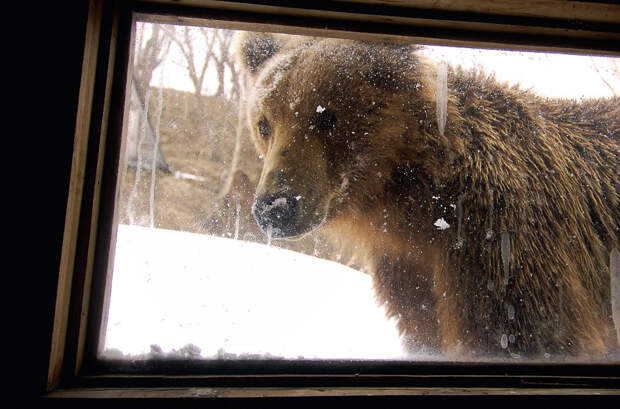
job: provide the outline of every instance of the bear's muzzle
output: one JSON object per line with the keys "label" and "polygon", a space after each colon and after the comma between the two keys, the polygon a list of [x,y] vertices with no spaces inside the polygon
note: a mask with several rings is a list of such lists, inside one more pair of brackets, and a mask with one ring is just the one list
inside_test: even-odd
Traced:
{"label": "bear's muzzle", "polygon": [[299,234],[296,229],[298,214],[298,196],[290,192],[282,192],[278,193],[269,193],[261,195],[256,198],[252,207],[252,213],[259,226],[269,237],[276,238],[285,238],[295,236]]}

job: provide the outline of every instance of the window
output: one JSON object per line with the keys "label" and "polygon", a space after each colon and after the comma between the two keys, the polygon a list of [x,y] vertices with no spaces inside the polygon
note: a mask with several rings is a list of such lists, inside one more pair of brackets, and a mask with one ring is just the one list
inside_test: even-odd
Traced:
{"label": "window", "polygon": [[[435,226],[426,241],[443,240],[452,226],[457,241],[475,242],[479,232],[484,233],[483,246],[507,264],[485,280],[484,288],[467,290],[469,303],[480,303],[475,297],[498,297],[484,314],[489,333],[482,333],[488,346],[480,359],[493,359],[493,346],[507,350],[513,359],[525,359],[528,341],[524,328],[504,324],[519,320],[520,309],[550,307],[526,305],[533,289],[514,288],[520,296],[509,296],[511,278],[502,274],[539,274],[556,288],[562,277],[547,277],[534,267],[510,267],[511,251],[519,257],[523,231],[508,225],[508,209],[494,211],[504,200],[537,201],[535,212],[544,212],[560,195],[577,194],[539,189],[536,195],[513,198],[499,183],[526,183],[518,178],[540,178],[532,183],[540,185],[561,170],[563,157],[551,158],[549,168],[512,178],[498,172],[499,180],[484,188],[488,209],[479,210],[480,202],[469,204],[469,217],[479,217],[479,231],[461,214],[465,195],[473,196],[475,187],[458,186],[456,194],[434,182],[426,185],[428,198],[416,200],[412,197],[424,183],[413,176],[398,181],[407,190],[393,192],[388,182],[368,183],[367,179],[398,176],[396,156],[386,165],[373,147],[357,150],[354,144],[372,145],[371,138],[381,138],[383,122],[404,123],[423,112],[413,125],[436,126],[441,134],[452,124],[451,138],[493,139],[504,149],[526,149],[529,137],[517,128],[532,120],[531,112],[510,112],[515,109],[541,109],[533,115],[553,119],[560,109],[575,109],[560,99],[612,98],[620,85],[615,58],[432,47],[416,50],[409,46],[393,48],[380,44],[330,43],[329,39],[279,35],[197,26],[162,24],[148,14],[137,18],[126,117],[124,163],[121,162],[111,292],[102,356],[153,359],[172,355],[208,359],[405,359],[409,360],[448,359],[447,355],[414,347],[404,352],[396,324],[416,335],[416,331],[405,327],[402,316],[415,307],[415,290],[396,311],[383,287],[398,286],[397,293],[412,285],[392,277],[379,278],[380,270],[390,271],[415,247],[424,223]],[[371,205],[382,206],[379,229],[357,233],[373,243],[368,247],[337,245],[351,234],[346,230],[326,234],[318,227],[296,240],[278,240],[278,229],[287,230],[299,222],[286,214],[291,199],[296,213],[309,212],[320,184],[333,184],[328,173],[318,180],[323,154],[329,167],[340,167],[335,194],[351,206],[368,206],[356,189],[375,189]],[[294,52],[280,51],[288,59],[313,52],[339,66],[328,84],[340,90],[321,90],[324,71],[316,66],[306,72],[308,84],[277,86],[296,69],[276,64],[281,55],[268,47],[285,47],[300,44]],[[395,118],[372,106],[384,106],[403,90],[413,100],[423,98],[416,88],[430,86],[438,108],[433,119],[432,106],[404,107]],[[571,336],[565,342],[539,341],[548,344],[527,358],[570,359],[580,354],[571,352]],[[479,160],[486,169],[470,177],[488,177],[494,166],[513,166],[500,155],[483,152]],[[376,224],[375,210],[355,210],[353,226]],[[534,218],[526,228],[538,230],[532,237],[552,237],[550,232]],[[410,145],[422,144],[413,137],[424,128],[399,131]],[[404,241],[396,256],[389,256],[386,240]],[[311,139],[322,139],[326,152],[310,153]],[[279,119],[273,106],[255,114],[265,98],[275,98]],[[282,194],[261,207],[260,191]],[[408,216],[417,207],[435,209],[433,215]],[[259,150],[264,138],[286,147]],[[357,102],[346,98],[354,81],[359,88]],[[570,327],[569,318],[553,312],[559,326]],[[390,262],[364,260],[371,250]],[[248,130],[248,117],[256,115],[258,131]],[[560,122],[533,124],[541,133]],[[619,113],[601,107],[611,124]],[[235,54],[251,46],[246,63]],[[293,162],[273,159],[288,150]],[[409,225],[405,232],[397,232],[401,216]],[[311,162],[313,167],[299,171],[299,160]],[[428,313],[443,301],[428,299]],[[384,52],[397,61],[374,61]],[[368,168],[353,154],[376,162]],[[521,94],[509,88],[515,86],[536,91]],[[356,52],[375,53],[366,60],[356,57]],[[296,136],[309,145],[295,150]],[[560,291],[546,294],[558,305]],[[496,121],[515,121],[509,128],[502,128]],[[447,111],[449,94],[451,111],[463,105],[458,115]],[[426,57],[430,74],[419,67]],[[273,172],[286,181],[270,182]],[[538,102],[535,95],[559,99]],[[356,177],[364,180],[363,188],[354,186]],[[443,160],[446,169],[452,166],[448,154]],[[473,152],[500,148],[477,146]],[[342,264],[368,270],[361,274]],[[429,274],[422,282],[442,280]],[[410,275],[414,266],[400,265]],[[493,127],[486,135],[483,120]],[[438,79],[443,68],[445,89]],[[593,120],[587,112],[578,121]],[[439,248],[448,256],[451,245]],[[279,76],[269,80],[270,68]],[[390,87],[390,76],[400,83]],[[529,155],[541,155],[533,146]],[[459,114],[467,118],[458,125]],[[309,107],[304,99],[314,99]]]}
{"label": "window", "polygon": [[[119,9],[120,34],[132,32],[133,43],[120,43],[113,87],[103,95],[126,103],[123,112],[111,112],[103,181],[101,220],[91,255],[94,267],[93,294],[85,293],[82,305],[90,303],[87,335],[82,321],[71,324],[79,334],[75,367],[96,384],[105,373],[115,386],[115,374],[128,373],[138,377],[156,373],[190,376],[187,385],[244,385],[265,374],[259,385],[385,386],[377,378],[397,386],[476,385],[450,375],[471,373],[482,384],[507,387],[523,385],[523,376],[557,380],[568,367],[568,379],[582,379],[600,388],[610,387],[618,358],[607,353],[586,362],[560,349],[579,347],[549,340],[549,349],[529,341],[525,332],[490,331],[482,344],[502,353],[501,357],[485,355],[457,359],[438,353],[441,336],[411,337],[413,324],[433,326],[451,316],[448,310],[430,320],[410,321],[410,304],[395,310],[394,301],[404,287],[431,286],[427,279],[415,284],[400,276],[377,279],[377,269],[399,270],[400,256],[385,256],[382,248],[369,270],[367,247],[348,253],[321,235],[304,235],[329,217],[325,204],[311,196],[328,184],[341,194],[372,171],[372,188],[392,183],[391,198],[419,203],[424,194],[426,206],[405,205],[404,209],[428,217],[427,242],[449,240],[455,252],[481,234],[494,246],[490,256],[500,275],[475,284],[490,295],[514,285],[516,268],[520,267],[515,245],[524,244],[522,218],[563,208],[547,208],[533,180],[520,187],[531,192],[526,203],[507,200],[519,190],[494,180],[486,191],[484,214],[474,223],[472,185],[481,181],[466,180],[464,189],[451,190],[439,184],[422,191],[411,181],[433,166],[458,166],[463,147],[446,139],[467,131],[469,140],[496,160],[500,147],[484,144],[480,136],[485,128],[483,102],[497,113],[495,126],[503,132],[497,139],[516,138],[511,149],[538,149],[542,159],[517,162],[540,170],[523,174],[523,180],[535,174],[550,190],[561,188],[564,179],[549,183],[558,170],[548,162],[551,149],[526,138],[537,131],[555,115],[553,106],[492,81],[459,72],[441,60],[477,67],[483,59],[511,60],[495,73],[499,80],[510,68],[519,67],[520,82],[528,82],[524,67],[512,62],[524,58],[531,69],[539,61],[548,68],[556,60],[563,73],[582,64],[595,70],[587,83],[582,69],[575,70],[586,85],[576,91],[545,81],[550,98],[612,96],[618,90],[617,59],[449,49],[431,46],[417,50],[397,44],[353,48],[348,56],[376,67],[331,72],[349,93],[310,80],[311,70],[284,84],[282,106],[265,108],[274,88],[298,54],[277,54],[286,49],[306,50],[304,41],[261,34],[248,39],[247,47],[259,47],[261,54],[244,47],[240,61],[229,51],[235,35],[263,26],[228,22],[246,20],[248,15],[232,10],[225,17],[213,10],[176,20],[157,14],[162,9],[145,6],[138,15]],[[370,163],[362,175],[342,166],[348,160],[359,165],[369,154],[367,134],[404,135],[409,127],[420,143],[439,156],[422,170],[412,161],[423,152],[410,151],[412,162]],[[405,230],[392,215],[403,207],[391,200],[367,224],[394,247],[394,231]],[[404,112],[428,115],[402,120],[389,116],[395,129],[378,128],[388,121],[377,121],[402,88],[429,99],[398,100]],[[588,215],[612,246],[605,250],[607,272],[617,270],[612,229],[591,198]],[[416,81],[409,70],[382,70],[382,62],[398,57],[413,65],[433,64],[438,69]],[[492,327],[498,313],[509,324],[522,313],[517,295],[485,315]],[[305,127],[302,133],[286,133],[301,139],[313,138],[299,157],[290,140],[282,142],[283,122],[290,129]],[[513,99],[531,98],[541,119],[531,119]],[[448,285],[444,291],[415,303],[420,315],[444,294],[456,291]],[[538,354],[532,361],[523,356],[518,345],[533,345]],[[614,132],[613,124],[601,131],[596,120],[585,125],[589,133]],[[312,310],[296,310],[295,304],[304,298],[314,302]],[[341,230],[354,231],[353,242],[365,236],[341,219]],[[468,296],[488,305],[487,293],[471,290]],[[286,162],[312,173],[312,178],[289,171]],[[443,247],[411,245],[422,255]],[[404,330],[408,356],[403,354],[397,326]],[[306,274],[301,268],[315,254],[330,261],[312,261]],[[371,277],[382,305],[372,305]],[[512,376],[503,382],[489,381],[505,370]],[[572,46],[578,48],[581,41],[607,48],[605,41],[578,40]],[[613,159],[597,148],[578,157],[599,153],[605,162]],[[337,264],[344,262],[367,272],[368,276]],[[329,97],[305,101],[309,92]],[[465,339],[457,336],[450,347],[459,348]],[[314,52],[337,49],[326,43]],[[568,224],[572,216],[561,213],[558,217]],[[437,381],[422,380],[425,373],[436,376]],[[565,200],[562,191],[548,201]],[[532,208],[532,213],[518,213],[521,206]],[[456,128],[459,116],[471,118]],[[275,240],[303,235],[299,241]],[[327,334],[308,340],[326,327]],[[393,320],[382,319],[387,307]],[[561,166],[579,170],[580,163]],[[360,90],[350,88],[352,76]],[[476,84],[486,82],[490,88],[476,88]],[[305,252],[297,255],[279,247]],[[421,57],[410,61],[409,51]],[[517,42],[529,38],[517,33]],[[318,150],[328,145],[337,150]],[[557,115],[572,115],[559,109]],[[379,202],[379,192],[370,203]]]}

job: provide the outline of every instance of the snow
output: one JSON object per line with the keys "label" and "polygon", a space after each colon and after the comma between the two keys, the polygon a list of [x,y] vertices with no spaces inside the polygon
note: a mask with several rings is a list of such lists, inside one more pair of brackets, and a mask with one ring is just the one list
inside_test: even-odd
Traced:
{"label": "snow", "polygon": [[255,109],[261,109],[265,100],[274,92],[276,92],[280,81],[284,78],[284,74],[293,60],[293,56],[284,54],[278,54],[266,61],[266,65],[258,75],[253,87],[250,88],[247,100],[250,104],[247,106],[254,106]]}
{"label": "snow", "polygon": [[316,108],[316,112],[319,113],[323,113],[321,112],[325,111],[326,108],[325,108],[320,105],[319,104]]}
{"label": "snow", "polygon": [[278,198],[273,201],[272,206],[277,207],[286,206],[287,204],[287,199],[284,197],[280,197],[282,198]]}
{"label": "snow", "polygon": [[207,181],[207,179],[201,176],[175,170],[173,174],[174,178],[181,179],[193,180],[203,182]]}
{"label": "snow", "polygon": [[259,210],[261,214],[267,213],[274,209],[274,208],[281,207],[287,207],[287,201],[286,197],[281,197],[273,200],[271,204],[266,204],[259,206]]}
{"label": "snow", "polygon": [[192,344],[200,348],[203,357],[240,356],[254,355],[297,359],[302,356],[307,359],[398,359],[402,357],[401,343],[393,320],[386,320],[384,308],[376,305],[369,276],[339,264],[286,250],[260,244],[191,233],[133,226],[118,225],[108,323],[105,339],[105,349],[117,349],[126,354],[136,355],[149,352],[152,343],[167,352]]}
{"label": "snow", "polygon": [[444,230],[449,228],[450,226],[443,218],[439,218],[434,222],[434,226],[435,226],[440,230]]}

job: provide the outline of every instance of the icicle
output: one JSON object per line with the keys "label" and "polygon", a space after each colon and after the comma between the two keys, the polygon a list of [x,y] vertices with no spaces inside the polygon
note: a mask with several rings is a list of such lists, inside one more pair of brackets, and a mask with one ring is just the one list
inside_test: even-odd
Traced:
{"label": "icicle", "polygon": [[501,257],[505,274],[506,274],[504,283],[507,284],[509,277],[509,267],[511,246],[509,233],[506,231],[501,231],[501,241],[500,245],[501,253]]}
{"label": "icicle", "polygon": [[447,66],[444,62],[438,65],[437,74],[436,100],[437,108],[436,106],[437,114],[437,122],[440,134],[443,136],[445,131],[445,128],[447,120],[447,103],[448,95],[447,72]]}
{"label": "icicle", "polygon": [[611,299],[612,311],[612,317],[616,328],[618,344],[620,345],[620,251],[617,249],[613,249],[610,254],[610,260],[609,264],[610,276]]}

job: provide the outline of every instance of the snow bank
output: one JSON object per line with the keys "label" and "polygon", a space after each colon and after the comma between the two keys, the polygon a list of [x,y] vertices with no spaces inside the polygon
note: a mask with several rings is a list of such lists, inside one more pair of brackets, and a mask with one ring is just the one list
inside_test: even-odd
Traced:
{"label": "snow bank", "polygon": [[118,229],[110,305],[105,347],[134,355],[149,352],[151,344],[156,344],[165,352],[179,349],[188,344],[199,346],[202,357],[214,357],[229,354],[311,359],[316,358],[395,359],[401,357],[401,346],[394,322],[385,319],[384,310],[376,305],[369,276],[336,263],[265,245],[190,233],[121,225]]}

